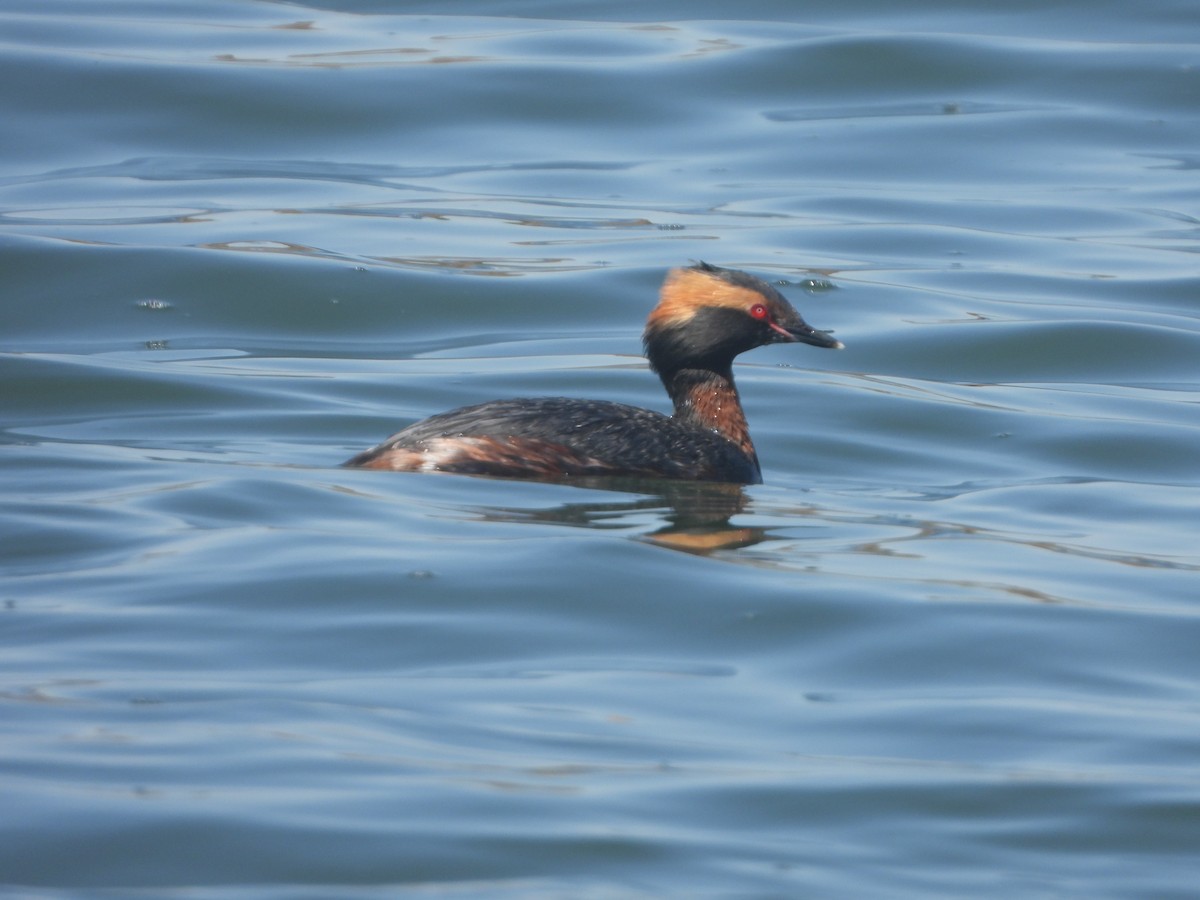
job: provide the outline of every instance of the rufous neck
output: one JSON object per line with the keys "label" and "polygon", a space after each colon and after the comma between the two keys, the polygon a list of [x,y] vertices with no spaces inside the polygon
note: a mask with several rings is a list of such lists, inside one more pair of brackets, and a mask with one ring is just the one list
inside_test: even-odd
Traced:
{"label": "rufous neck", "polygon": [[675,418],[715,431],[732,442],[752,458],[756,456],[738,393],[731,372],[721,372],[705,369],[680,369],[661,377],[673,403]]}

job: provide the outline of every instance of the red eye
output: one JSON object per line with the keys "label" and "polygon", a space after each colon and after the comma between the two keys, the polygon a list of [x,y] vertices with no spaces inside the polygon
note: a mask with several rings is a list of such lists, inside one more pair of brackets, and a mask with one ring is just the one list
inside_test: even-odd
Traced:
{"label": "red eye", "polygon": [[752,318],[760,320],[765,320],[769,318],[769,312],[766,306],[762,304],[755,304],[749,309],[749,313]]}

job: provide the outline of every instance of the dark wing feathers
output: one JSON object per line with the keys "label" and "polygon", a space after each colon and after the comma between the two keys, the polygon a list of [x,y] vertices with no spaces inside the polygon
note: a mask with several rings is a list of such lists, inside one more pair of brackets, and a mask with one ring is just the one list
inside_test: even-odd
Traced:
{"label": "dark wing feathers", "polygon": [[[561,398],[534,398],[494,401],[438,414],[405,428],[378,446],[351,460],[348,465],[365,466],[389,453],[396,457],[403,451],[420,452],[459,439],[473,448],[471,471],[479,472],[479,449],[482,438],[505,445],[507,455],[523,447],[542,458],[556,447],[563,448],[558,467],[562,475],[621,474],[755,483],[760,477],[752,461],[732,443],[713,431],[682,422],[657,412],[608,401]],[[437,465],[438,470],[455,471],[453,465]]]}

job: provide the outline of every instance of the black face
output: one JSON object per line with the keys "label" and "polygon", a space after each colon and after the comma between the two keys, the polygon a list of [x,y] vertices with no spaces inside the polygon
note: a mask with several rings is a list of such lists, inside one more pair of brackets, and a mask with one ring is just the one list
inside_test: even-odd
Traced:
{"label": "black face", "polygon": [[661,373],[686,368],[702,368],[718,371],[728,371],[736,355],[763,345],[785,342],[801,342],[821,347],[840,348],[842,344],[827,333],[813,329],[783,297],[772,291],[776,296],[764,295],[762,302],[752,302],[746,309],[718,306],[702,308],[684,324],[661,329],[646,335],[645,349],[653,369]]}
{"label": "black face", "polygon": [[[643,343],[652,368],[664,376],[685,368],[699,368],[728,373],[736,355],[762,345],[784,342],[801,342],[820,347],[841,348],[841,344],[829,334],[812,328],[776,289],[762,280],[745,272],[700,263],[672,273],[664,287],[663,299],[648,321]],[[665,306],[669,314],[661,313]]]}
{"label": "black face", "polygon": [[768,326],[770,336],[751,346],[758,346],[769,343],[797,341],[828,348],[841,348],[842,344],[826,332],[820,331],[809,326],[791,304],[773,287],[761,279],[746,272],[722,268],[701,262],[691,268],[704,272],[733,286],[747,289],[762,297],[762,303],[752,303],[745,311],[751,318]]}

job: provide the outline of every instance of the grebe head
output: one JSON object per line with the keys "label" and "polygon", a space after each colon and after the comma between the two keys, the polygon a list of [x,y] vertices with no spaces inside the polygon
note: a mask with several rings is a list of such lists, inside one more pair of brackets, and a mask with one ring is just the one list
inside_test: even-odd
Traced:
{"label": "grebe head", "polygon": [[730,368],[734,356],[756,347],[778,342],[801,342],[824,348],[842,348],[842,344],[826,332],[812,328],[777,290],[762,280],[744,272],[722,268],[702,262],[688,268],[671,270],[663,286],[659,303],[649,316],[643,338],[645,351],[653,370],[664,376],[684,368],[708,369],[721,372]]}

